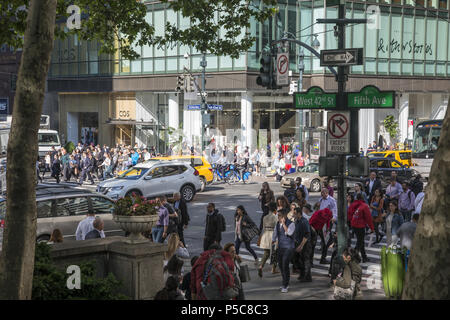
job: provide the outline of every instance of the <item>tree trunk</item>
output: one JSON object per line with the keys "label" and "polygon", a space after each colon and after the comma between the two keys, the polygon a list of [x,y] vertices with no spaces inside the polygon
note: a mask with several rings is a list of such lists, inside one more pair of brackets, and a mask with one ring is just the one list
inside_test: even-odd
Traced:
{"label": "tree trunk", "polygon": [[449,213],[450,207],[450,198],[448,194],[450,187],[450,108],[448,108],[441,132],[438,149],[435,155],[429,178],[429,183],[426,188],[426,194],[413,242],[403,295],[403,299],[450,299],[450,217]]}
{"label": "tree trunk", "polygon": [[19,72],[7,153],[7,204],[6,223],[4,232],[3,249],[0,261],[0,299],[31,299],[36,235],[36,163],[38,152],[37,137],[44,98],[47,76],[53,47],[57,0],[32,0],[30,4],[27,19],[27,26],[24,38],[24,45]]}

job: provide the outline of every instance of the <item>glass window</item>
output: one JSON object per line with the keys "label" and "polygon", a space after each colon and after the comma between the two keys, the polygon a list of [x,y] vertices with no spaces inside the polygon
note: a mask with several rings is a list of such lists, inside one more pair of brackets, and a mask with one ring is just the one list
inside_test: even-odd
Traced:
{"label": "glass window", "polygon": [[92,208],[95,213],[98,214],[112,214],[114,210],[114,203],[108,199],[107,198],[99,197],[91,197]]}
{"label": "glass window", "polygon": [[450,41],[448,41],[448,31],[450,24],[442,19],[438,19],[437,44],[436,54],[436,58],[437,60],[446,61],[447,59],[447,41],[450,46]]}
{"label": "glass window", "polygon": [[[166,14],[166,23],[170,23],[172,25],[176,27],[178,27],[177,18],[177,13],[170,9],[167,9]],[[167,56],[174,56],[178,55],[178,45],[176,44],[169,44],[167,47]]]}
{"label": "glass window", "polygon": [[380,25],[383,27],[379,30],[378,49],[378,57],[381,58],[389,58],[390,44],[389,46],[390,41],[389,37],[390,27],[390,22],[389,13],[383,12],[383,8],[381,13],[380,20]]}
{"label": "glass window", "polygon": [[154,67],[154,71],[157,72],[162,73],[160,72],[165,72],[165,59],[163,58],[157,58],[159,59],[154,59],[154,63],[155,63]]}
{"label": "glass window", "polygon": [[150,171],[149,176],[153,177],[152,178],[152,179],[159,178],[163,177],[163,167],[158,167],[154,168]]}
{"label": "glass window", "polygon": [[437,22],[436,18],[432,18],[428,17],[427,19],[426,28],[426,43],[424,43],[425,49],[424,47],[425,59],[428,60],[436,60],[436,40],[437,26]]}
{"label": "glass window", "polygon": [[179,167],[177,166],[167,166],[165,167],[164,168],[165,171],[164,176],[166,177],[176,175],[179,173]]}
{"label": "glass window", "polygon": [[166,58],[167,64],[167,72],[176,72],[178,71],[178,67],[177,63],[178,61],[177,57]]}
{"label": "glass window", "polygon": [[66,207],[67,209],[70,213],[70,215],[86,215],[88,212],[89,206],[87,197],[77,197],[75,198],[68,198],[67,204]]}
{"label": "glass window", "polygon": [[[155,37],[160,36],[164,36],[165,25],[164,10],[153,11],[154,15],[154,19]],[[155,55],[156,57],[160,57],[164,56],[165,52],[164,48],[160,47],[162,48],[155,47]]]}
{"label": "glass window", "polygon": [[38,201],[37,204],[37,217],[40,218],[45,218],[52,217],[52,202],[51,200],[47,200],[45,201]]}
{"label": "glass window", "polygon": [[195,167],[199,166],[203,166],[203,162],[202,159],[198,158],[194,158],[194,165]]}
{"label": "glass window", "polygon": [[141,64],[141,60],[135,60],[137,61],[132,61],[131,64],[131,71],[134,73],[140,73],[142,71]]}
{"label": "glass window", "polygon": [[64,199],[56,199],[55,201],[56,211],[56,215],[57,217],[64,216],[68,216],[75,215],[75,212],[72,210],[71,212],[70,205],[72,199],[66,198],[62,198]]}
{"label": "glass window", "polygon": [[131,168],[116,178],[118,179],[137,180],[146,174],[145,173],[150,169],[146,168],[133,167]]}
{"label": "glass window", "polygon": [[143,61],[143,71],[146,72],[153,72],[153,60],[151,59],[147,59]]}
{"label": "glass window", "polygon": [[391,59],[401,59],[402,47],[402,42],[401,44],[403,31],[402,28],[402,19],[401,15],[392,15],[391,20],[392,26],[391,24],[392,31],[391,29],[390,51],[391,55]]}
{"label": "glass window", "polygon": [[231,57],[227,56],[221,56],[220,59],[220,69],[224,69],[231,70],[232,68],[232,61]]}
{"label": "glass window", "polygon": [[424,60],[425,54],[425,18],[420,16],[416,16],[415,29],[415,34],[414,55],[414,59],[417,60]]}

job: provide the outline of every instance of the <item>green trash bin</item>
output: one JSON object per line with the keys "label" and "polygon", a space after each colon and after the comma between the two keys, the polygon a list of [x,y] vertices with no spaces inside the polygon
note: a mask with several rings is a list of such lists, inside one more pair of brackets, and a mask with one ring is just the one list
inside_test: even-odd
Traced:
{"label": "green trash bin", "polygon": [[395,246],[386,248],[384,245],[381,250],[381,267],[382,279],[385,293],[388,298],[395,299],[400,299],[402,295],[403,288],[405,279],[405,255],[406,253],[404,248],[397,247]]}

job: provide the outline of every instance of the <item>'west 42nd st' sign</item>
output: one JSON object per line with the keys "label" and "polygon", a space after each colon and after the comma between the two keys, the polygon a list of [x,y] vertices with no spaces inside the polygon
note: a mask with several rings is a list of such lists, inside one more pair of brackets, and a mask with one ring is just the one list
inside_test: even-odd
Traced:
{"label": "'west 42nd st' sign", "polygon": [[323,91],[320,87],[314,86],[310,88],[305,92],[294,93],[294,104],[296,109],[325,109],[336,108],[336,101],[337,93],[327,93]]}

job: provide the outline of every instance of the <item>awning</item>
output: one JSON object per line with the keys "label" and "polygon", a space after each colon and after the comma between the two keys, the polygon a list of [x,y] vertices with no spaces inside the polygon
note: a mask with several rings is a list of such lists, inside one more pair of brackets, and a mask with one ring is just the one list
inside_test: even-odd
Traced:
{"label": "awning", "polygon": [[111,119],[106,121],[106,124],[117,125],[136,125],[153,126],[157,126],[157,124],[153,121],[146,121],[128,120]]}

